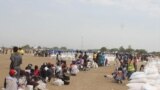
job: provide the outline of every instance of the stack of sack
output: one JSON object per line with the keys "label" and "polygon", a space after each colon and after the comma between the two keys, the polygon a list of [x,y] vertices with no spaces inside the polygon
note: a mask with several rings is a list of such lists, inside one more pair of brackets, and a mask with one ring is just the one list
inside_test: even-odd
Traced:
{"label": "stack of sack", "polygon": [[148,61],[145,67],[144,72],[136,72],[131,75],[130,79],[131,79],[127,85],[129,88],[129,90],[160,90],[160,60],[158,59],[152,59]]}
{"label": "stack of sack", "polygon": [[37,85],[34,90],[48,90],[47,87],[46,83],[45,83],[41,80],[40,80],[36,83],[38,83],[38,87]]}
{"label": "stack of sack", "polygon": [[89,62],[87,64],[87,68],[96,68],[94,69],[98,68],[98,64],[91,59],[89,59]]}
{"label": "stack of sack", "polygon": [[64,85],[64,81],[63,81],[60,79],[56,78],[53,82],[53,85],[60,86]]}

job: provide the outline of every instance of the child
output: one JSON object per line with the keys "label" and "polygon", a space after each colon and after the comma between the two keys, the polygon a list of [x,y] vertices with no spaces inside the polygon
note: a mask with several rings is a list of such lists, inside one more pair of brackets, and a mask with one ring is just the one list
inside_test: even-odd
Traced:
{"label": "child", "polygon": [[20,73],[20,77],[18,81],[19,83],[19,89],[21,89],[25,90],[26,84],[27,84],[27,80],[25,74],[26,76],[26,72],[23,70],[21,70]]}
{"label": "child", "polygon": [[144,65],[141,65],[140,67],[140,71],[142,71],[143,73],[144,69]]}
{"label": "child", "polygon": [[125,80],[127,76],[127,65],[126,64],[122,66],[123,76],[123,80]]}
{"label": "child", "polygon": [[28,64],[26,68],[25,67],[25,72],[27,72],[31,75],[35,74],[34,73],[34,69],[32,67],[33,65],[32,64]]}
{"label": "child", "polygon": [[9,77],[8,75],[5,79],[4,86],[5,90],[18,90],[18,82],[15,76],[17,72],[15,71],[17,70],[11,69],[9,73]]}
{"label": "child", "polygon": [[37,65],[35,65],[34,74],[34,76],[39,77],[40,73],[40,72]]}
{"label": "child", "polygon": [[[116,81],[116,77],[117,75],[116,74],[118,70],[117,67],[112,74],[113,77]],[[105,77],[107,77],[106,75]]]}
{"label": "child", "polygon": [[118,83],[120,83],[118,82],[122,83],[123,77],[123,73],[122,68],[118,68],[118,71],[116,73],[116,77],[115,78]]}

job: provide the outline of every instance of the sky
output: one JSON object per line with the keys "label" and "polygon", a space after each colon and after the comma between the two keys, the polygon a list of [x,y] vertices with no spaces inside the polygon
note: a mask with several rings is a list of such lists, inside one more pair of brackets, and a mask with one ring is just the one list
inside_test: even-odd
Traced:
{"label": "sky", "polygon": [[143,48],[149,51],[160,51],[160,0],[0,0],[0,46],[15,46],[15,45],[19,46],[28,44],[32,46],[43,46],[50,47],[59,46],[57,47],[66,46],[67,48],[80,49],[95,49],[103,47],[112,48],[118,48],[123,45],[126,49],[130,44],[132,48],[137,49]]}

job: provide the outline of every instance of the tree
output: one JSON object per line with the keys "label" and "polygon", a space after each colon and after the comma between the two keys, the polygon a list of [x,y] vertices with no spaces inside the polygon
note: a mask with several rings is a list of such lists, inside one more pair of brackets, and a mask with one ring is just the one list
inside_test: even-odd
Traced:
{"label": "tree", "polygon": [[65,51],[67,51],[67,48],[63,46],[63,47],[60,48],[60,50]]}
{"label": "tree", "polygon": [[40,46],[38,46],[37,49],[42,49],[42,47]]}
{"label": "tree", "polygon": [[150,53],[154,55],[155,55],[160,57],[160,52],[154,52],[156,51]]}
{"label": "tree", "polygon": [[31,48],[30,45],[29,46],[28,44],[21,47],[24,49],[30,49]]}
{"label": "tree", "polygon": [[53,50],[59,50],[59,48],[57,47],[53,47]]}
{"label": "tree", "polygon": [[127,49],[125,51],[129,53],[131,53],[135,50],[134,49],[133,50],[130,44]]}
{"label": "tree", "polygon": [[113,48],[109,50],[111,51],[109,52],[114,53],[119,51],[118,48]]}
{"label": "tree", "polygon": [[147,51],[144,49],[137,49],[134,51],[138,54],[142,54],[140,55],[144,54],[147,54]]}
{"label": "tree", "polygon": [[123,46],[120,46],[119,51],[120,52],[125,52],[125,50]]}
{"label": "tree", "polygon": [[103,47],[99,50],[102,52],[106,52],[107,50],[107,48],[105,47]]}

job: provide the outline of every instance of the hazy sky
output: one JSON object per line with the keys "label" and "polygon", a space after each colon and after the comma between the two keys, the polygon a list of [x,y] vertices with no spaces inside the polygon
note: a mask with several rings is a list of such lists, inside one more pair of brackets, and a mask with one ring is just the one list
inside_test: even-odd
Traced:
{"label": "hazy sky", "polygon": [[8,46],[19,45],[17,46],[28,44],[35,46],[39,45],[52,47],[57,46],[61,47],[62,46],[66,46],[69,48],[81,48],[88,49],[99,48],[103,46],[108,48],[112,48],[116,47],[117,48],[121,46],[128,47],[129,44],[134,48],[143,48],[150,51],[160,51],[160,0],[0,0],[0,46]]}

